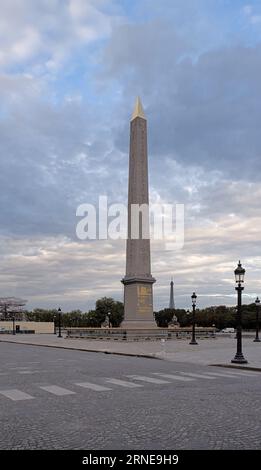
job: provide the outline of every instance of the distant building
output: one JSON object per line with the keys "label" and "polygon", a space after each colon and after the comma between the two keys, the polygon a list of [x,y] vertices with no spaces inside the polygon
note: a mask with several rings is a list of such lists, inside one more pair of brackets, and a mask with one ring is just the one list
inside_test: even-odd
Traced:
{"label": "distant building", "polygon": [[174,285],[173,278],[171,278],[170,287],[170,294],[169,309],[175,309],[174,294]]}
{"label": "distant building", "polygon": [[[169,309],[175,310],[174,291],[174,285],[173,278],[171,278],[170,287],[170,294]],[[170,321],[169,326],[179,326],[178,319],[176,315],[174,313],[174,315],[171,322]]]}
{"label": "distant building", "polygon": [[9,297],[4,297],[0,298],[0,320],[7,320],[15,318],[18,320],[22,320],[24,317],[24,308],[27,302],[27,300],[19,299],[21,298]]}

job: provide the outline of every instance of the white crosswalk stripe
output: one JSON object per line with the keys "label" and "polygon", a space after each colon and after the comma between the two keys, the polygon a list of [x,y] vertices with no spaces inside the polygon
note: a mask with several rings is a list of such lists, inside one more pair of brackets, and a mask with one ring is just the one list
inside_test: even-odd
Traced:
{"label": "white crosswalk stripe", "polygon": [[196,373],[180,372],[181,375],[187,376],[195,378],[201,378],[205,379],[214,380],[216,379],[216,377],[212,377],[205,375]]}
{"label": "white crosswalk stripe", "polygon": [[38,361],[26,361],[26,364],[40,364],[40,362]]}
{"label": "white crosswalk stripe", "polygon": [[168,384],[171,382],[164,380],[158,379],[145,376],[135,375],[128,375],[126,376],[135,380],[142,381],[150,383],[159,384]]}
{"label": "white crosswalk stripe", "polygon": [[[242,376],[249,377],[255,377],[260,376],[260,373],[256,372],[258,373],[246,371],[236,371],[232,370],[230,371],[229,369],[228,373],[230,374]],[[226,373],[228,372],[224,371],[222,372]]]}
{"label": "white crosswalk stripe", "polygon": [[[38,369],[36,372],[36,370],[32,371],[25,370],[23,371],[18,371],[18,374],[24,375],[28,375],[36,373],[39,373]],[[43,372],[42,370],[41,372]]]}
{"label": "white crosswalk stripe", "polygon": [[75,385],[85,388],[100,392],[104,391],[108,391],[112,390],[111,388],[102,386],[100,385],[88,382],[85,382],[81,383],[75,383]]}
{"label": "white crosswalk stripe", "polygon": [[[173,382],[190,382],[198,379],[215,380],[223,378],[235,379],[256,377],[260,376],[260,373],[246,370],[241,370],[219,369],[215,371],[210,370],[206,367],[204,371],[194,372],[174,371],[170,373],[160,372],[148,372],[152,376],[133,374],[135,375],[125,375],[126,380],[110,377],[100,377],[104,384],[98,384],[90,382],[77,382],[72,385],[95,391],[96,392],[106,392],[115,390],[118,386],[119,388],[123,387],[133,389],[143,388],[146,384],[153,384],[158,385],[173,384]],[[15,388],[14,389],[0,390],[0,395],[13,401],[18,401],[34,399],[38,397],[36,397]],[[44,385],[41,383],[33,384],[44,391],[57,396],[75,395],[78,392],[55,385]],[[28,368],[16,367],[18,368],[13,368],[12,373],[24,374],[28,375],[41,372],[38,370],[28,370]],[[10,375],[10,372],[0,372],[0,375]],[[144,382],[143,384],[139,383],[135,383],[135,381]]]}
{"label": "white crosswalk stripe", "polygon": [[211,372],[206,372],[207,375],[219,377],[223,377],[227,378],[225,377],[232,378],[240,378],[239,376],[225,373]]}
{"label": "white crosswalk stripe", "polygon": [[124,381],[119,379],[115,379],[111,378],[112,379],[106,379],[106,382],[116,385],[117,385],[128,388],[136,388],[143,387],[143,385],[130,382]]}
{"label": "white crosswalk stripe", "polygon": [[55,395],[60,396],[76,394],[75,393],[74,391],[71,391],[62,387],[54,385],[50,385],[48,386],[40,386],[39,388],[48,392]]}
{"label": "white crosswalk stripe", "polygon": [[159,375],[159,376],[164,378],[176,380],[181,381],[193,381],[196,379],[194,378],[184,377],[177,375],[172,374],[158,373],[154,373],[155,375]]}
{"label": "white crosswalk stripe", "polygon": [[34,399],[34,397],[26,393],[16,389],[11,389],[7,390],[4,390],[0,391],[0,394],[14,401],[33,399]]}

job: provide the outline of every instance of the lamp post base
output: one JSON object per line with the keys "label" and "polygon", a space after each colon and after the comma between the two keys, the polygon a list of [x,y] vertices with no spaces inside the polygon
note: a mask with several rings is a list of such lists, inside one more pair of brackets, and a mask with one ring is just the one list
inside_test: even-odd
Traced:
{"label": "lamp post base", "polygon": [[258,338],[256,338],[252,341],[255,342],[261,342],[261,340]]}
{"label": "lamp post base", "polygon": [[193,345],[197,345],[199,344],[195,341],[197,340],[190,340],[192,341],[188,344]]}
{"label": "lamp post base", "polygon": [[244,357],[242,353],[240,354],[241,353],[237,354],[236,355],[231,361],[231,363],[244,364],[248,363],[248,362]]}

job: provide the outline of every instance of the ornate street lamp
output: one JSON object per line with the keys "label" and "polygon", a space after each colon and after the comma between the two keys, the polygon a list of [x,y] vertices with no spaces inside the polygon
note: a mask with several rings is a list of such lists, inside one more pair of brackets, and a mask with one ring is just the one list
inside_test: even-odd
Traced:
{"label": "ornate street lamp", "polygon": [[237,313],[236,317],[237,327],[237,331],[236,335],[237,341],[237,351],[235,357],[230,362],[235,363],[243,364],[248,362],[244,357],[242,351],[242,292],[244,289],[243,285],[244,281],[245,270],[242,266],[240,260],[238,265],[234,272],[235,274],[236,287],[235,288],[238,294],[237,299]]}
{"label": "ornate street lamp", "polygon": [[259,315],[260,301],[258,297],[257,297],[255,301],[256,309],[256,336],[254,340],[254,342],[260,342],[261,340],[259,338]]}
{"label": "ornate street lamp", "polygon": [[54,334],[56,334],[56,317],[55,313],[53,317],[54,327]]}
{"label": "ornate street lamp", "polygon": [[59,308],[58,311],[58,327],[59,331],[58,338],[62,338],[61,331],[61,308]]}
{"label": "ornate street lamp", "polygon": [[197,296],[194,291],[191,297],[192,301],[193,316],[192,319],[192,338],[190,343],[189,344],[193,345],[197,345],[198,343],[196,342],[195,335],[195,316],[196,302]]}

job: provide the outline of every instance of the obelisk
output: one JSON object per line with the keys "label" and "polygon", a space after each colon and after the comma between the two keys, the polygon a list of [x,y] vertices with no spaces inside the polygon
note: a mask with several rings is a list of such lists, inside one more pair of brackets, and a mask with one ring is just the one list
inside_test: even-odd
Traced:
{"label": "obelisk", "polygon": [[[123,327],[144,328],[156,327],[153,315],[153,291],[152,287],[155,280],[151,274],[150,246],[149,223],[149,201],[148,178],[147,128],[147,122],[140,99],[137,98],[134,110],[130,124],[130,142],[129,165],[128,209],[128,233],[126,253],[126,274],[122,281],[124,285],[124,318]],[[133,215],[142,204],[143,209],[139,212],[138,219],[134,219]],[[134,220],[138,221],[138,230]]]}

